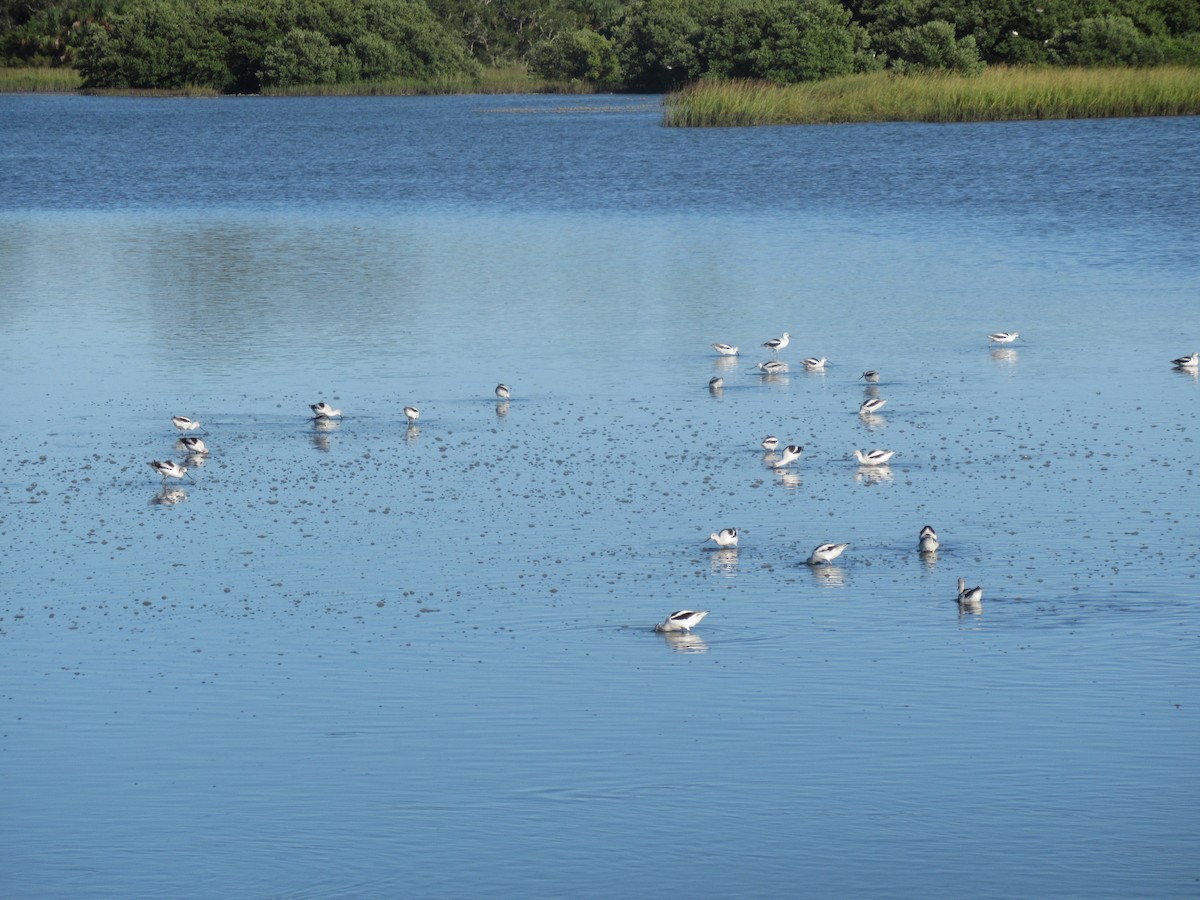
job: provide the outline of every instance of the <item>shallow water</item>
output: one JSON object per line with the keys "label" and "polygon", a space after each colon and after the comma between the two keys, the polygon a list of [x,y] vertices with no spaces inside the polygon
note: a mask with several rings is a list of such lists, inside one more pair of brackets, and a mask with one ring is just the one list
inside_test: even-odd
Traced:
{"label": "shallow water", "polygon": [[[0,883],[6,896],[534,896],[859,894],[905,896],[1194,896],[1197,876],[1197,581],[1200,528],[1195,449],[1200,384],[1168,362],[1197,348],[1200,119],[685,131],[660,129],[657,108],[639,97],[160,101],[0,96],[0,360],[8,413],[0,423],[0,761]],[[201,419],[211,453],[165,493],[147,460],[183,457],[170,415]],[[787,375],[754,375],[762,341],[788,330]],[[655,635],[652,625],[677,608],[711,610],[692,636]],[[774,472],[758,443],[769,432],[806,450],[789,472]],[[957,577],[985,588],[981,613],[958,611]],[[852,543],[834,566],[801,563],[823,541]],[[930,522],[944,543],[935,560],[916,554],[917,531]],[[889,467],[860,469],[854,448],[896,450]],[[707,549],[709,531],[740,527],[737,551]],[[320,398],[346,411],[328,428],[308,418]],[[889,401],[876,418],[855,412],[873,394]],[[718,359],[710,342],[740,344],[740,358]],[[1013,346],[989,345],[994,330],[1020,330]],[[807,355],[830,358],[824,374],[802,370]],[[418,426],[405,428],[401,407],[420,406]]]}

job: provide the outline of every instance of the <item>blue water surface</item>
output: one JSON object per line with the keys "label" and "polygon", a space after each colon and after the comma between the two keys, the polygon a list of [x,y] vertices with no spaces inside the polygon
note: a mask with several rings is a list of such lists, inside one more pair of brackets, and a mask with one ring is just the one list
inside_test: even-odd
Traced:
{"label": "blue water surface", "polygon": [[[1190,897],[1197,895],[1200,509],[1196,452],[1200,383],[1169,361],[1200,348],[1200,119],[686,130],[662,128],[658,97],[498,97],[181,100],[0,95],[0,707],[0,894],[6,897],[611,897],[615,896]],[[677,608],[710,610],[692,635],[656,635],[652,626]],[[188,458],[169,417],[200,419],[210,454]],[[778,471],[758,443],[768,433],[805,448],[799,464]],[[787,374],[763,376],[764,341],[788,331]],[[183,461],[194,480],[163,487],[148,460]],[[958,609],[957,578],[985,589],[981,611]],[[851,543],[832,566],[804,565],[815,545]],[[858,467],[852,452],[878,447],[897,451],[883,469]],[[724,526],[742,530],[738,549],[717,551],[705,537]],[[339,422],[313,422],[308,406],[323,399],[345,411]],[[922,524],[942,537],[936,557],[916,553]],[[876,417],[857,414],[871,395],[888,401]],[[739,357],[717,357],[712,341],[739,345]],[[998,330],[1021,332],[1012,345],[987,341]]]}

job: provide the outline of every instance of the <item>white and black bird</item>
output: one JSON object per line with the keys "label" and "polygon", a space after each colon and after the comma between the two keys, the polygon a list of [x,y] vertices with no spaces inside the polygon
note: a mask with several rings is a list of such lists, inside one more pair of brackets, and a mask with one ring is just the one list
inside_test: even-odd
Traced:
{"label": "white and black bird", "polygon": [[189,474],[187,468],[171,460],[162,461],[154,460],[148,463],[162,478],[164,486],[169,478],[181,479],[185,477],[194,482]]}
{"label": "white and black bird", "polygon": [[925,525],[921,530],[919,534],[919,553],[934,553],[938,550],[940,543],[937,535],[934,529],[929,525]]}
{"label": "white and black bird", "polygon": [[342,416],[342,410],[334,408],[324,401],[309,405],[314,415],[314,418],[321,419],[335,418]]}
{"label": "white and black bird", "polygon": [[509,400],[511,397],[511,389],[505,384],[501,383],[496,386],[494,392],[496,397],[502,400]]}
{"label": "white and black bird", "polygon": [[815,548],[812,552],[808,560],[808,565],[828,564],[840,556],[851,545],[848,543],[824,543]]}
{"label": "white and black bird", "polygon": [[708,386],[709,390],[715,393],[723,390],[724,384],[724,379],[719,376],[715,376],[709,379]]}
{"label": "white and black bird", "polygon": [[857,448],[854,452],[855,459],[863,466],[878,466],[887,464],[895,454],[895,451],[890,450],[874,449],[865,453]]}
{"label": "white and black bird", "polygon": [[200,422],[185,416],[179,415],[174,415],[171,420],[173,425],[179,430],[184,432],[198,430],[202,427]]}
{"label": "white and black bird", "polygon": [[1019,336],[1019,332],[996,332],[988,335],[989,341],[996,343],[1003,344],[1011,343],[1017,340]]}
{"label": "white and black bird", "polygon": [[787,347],[790,341],[790,335],[785,330],[779,338],[773,338],[763,343],[762,346],[774,354]]}
{"label": "white and black bird", "polygon": [[787,445],[784,448],[778,461],[775,462],[773,467],[776,469],[784,468],[790,465],[801,457],[803,451],[803,447],[799,445]]}
{"label": "white and black bird", "polygon": [[404,414],[408,423],[413,424],[420,418],[420,410],[412,405],[403,407]]}
{"label": "white and black bird", "polygon": [[861,378],[870,384],[878,383],[880,379],[880,372],[876,370],[867,370],[862,373]]}
{"label": "white and black bird", "polygon": [[705,544],[709,541],[715,542],[718,547],[723,548],[732,548],[737,546],[739,537],[737,528],[726,528],[719,531],[711,533]]}
{"label": "white and black bird", "polygon": [[811,357],[803,360],[803,364],[808,371],[823,371],[828,360],[823,357],[821,358]]}
{"label": "white and black bird", "polygon": [[1195,369],[1200,368],[1200,352],[1195,352],[1190,355],[1178,358],[1172,361],[1172,365],[1178,369]]}
{"label": "white and black bird", "polygon": [[982,588],[978,585],[971,588],[966,588],[964,579],[958,578],[958,590],[957,601],[960,607],[980,607],[983,594]]}
{"label": "white and black bird", "polygon": [[761,442],[762,448],[768,452],[774,452],[779,446],[780,440],[777,436],[770,435],[763,438]]}
{"label": "white and black bird", "polygon": [[887,401],[881,398],[871,398],[864,401],[859,408],[859,414],[865,416],[874,414],[885,405]]}
{"label": "white and black bird", "polygon": [[655,626],[655,631],[660,633],[689,632],[708,614],[707,610],[696,611],[688,610],[679,610],[669,615],[665,621]]}
{"label": "white and black bird", "polygon": [[187,435],[180,438],[180,442],[189,454],[204,455],[209,452],[204,441],[200,437]]}
{"label": "white and black bird", "polygon": [[739,347],[720,342],[716,342],[711,345],[714,350],[721,356],[736,356],[739,352]]}
{"label": "white and black bird", "polygon": [[756,364],[755,369],[760,370],[763,374],[768,376],[786,373],[789,371],[788,364],[777,360],[762,362]]}

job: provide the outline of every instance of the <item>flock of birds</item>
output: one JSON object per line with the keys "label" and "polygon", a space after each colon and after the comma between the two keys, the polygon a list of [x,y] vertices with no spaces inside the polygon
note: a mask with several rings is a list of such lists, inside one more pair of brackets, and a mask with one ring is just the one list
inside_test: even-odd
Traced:
{"label": "flock of birds", "polygon": [[[170,422],[181,433],[180,442],[189,455],[202,456],[209,452],[204,440],[191,432],[203,430],[200,421],[181,415],[174,415]],[[709,614],[708,610],[685,610],[674,611],[662,622],[655,625],[655,631],[662,633],[688,633]],[[981,585],[968,588],[960,576],[956,601],[960,611],[981,612],[983,592]],[[828,565],[843,554],[850,544],[829,542],[815,547],[806,562],[810,566]],[[184,465],[168,459],[149,461],[149,466],[161,476],[164,490],[169,479],[193,479]],[[858,448],[852,453],[860,465],[871,467],[886,465],[896,453],[892,450],[876,449],[865,452]],[[710,534],[705,543],[712,542],[720,549],[732,549],[738,546],[739,534],[737,528],[725,528]],[[918,552],[924,555],[936,554],[941,544],[932,526],[924,525],[918,536]],[[323,422],[342,417],[342,411],[322,401],[310,405],[314,421]],[[773,465],[776,470],[787,468],[802,456],[803,446],[786,445]],[[1170,361],[1174,369],[1192,372],[1200,369],[1200,351]],[[756,364],[754,370],[770,375],[788,372],[788,363],[773,359]],[[762,346],[774,355],[785,349],[790,341],[789,332],[783,332],[781,336],[764,342]],[[859,415],[868,416],[878,411],[887,401],[881,398],[871,396],[860,405]],[[1018,332],[997,332],[987,335],[990,342],[1001,344],[1013,343],[1021,337]],[[740,347],[718,342],[710,345],[720,356],[738,356]],[[828,360],[811,356],[801,362],[808,371],[823,371]],[[762,448],[773,455],[782,443],[777,436],[769,435],[761,440]],[[402,410],[408,423],[413,424],[420,418],[420,410],[414,406],[405,406]],[[501,382],[494,389],[495,397],[507,402],[512,395],[509,387]],[[869,384],[879,383],[880,374],[877,370],[867,370],[859,377]],[[723,379],[718,376],[709,381],[710,390],[716,392],[723,388]]]}
{"label": "flock of birds", "polygon": [[[708,614],[708,610],[678,610],[654,627],[656,631],[664,633],[689,633]],[[982,609],[983,590],[981,586],[968,587],[960,576],[955,600],[961,612],[979,613]],[[806,562],[811,566],[831,564],[849,547],[849,543],[823,543],[814,549]],[[895,451],[876,449],[866,452],[856,448],[853,455],[861,466],[883,466],[892,459]],[[919,531],[917,549],[921,555],[935,555],[941,545],[933,526],[926,525]],[[705,543],[712,542],[720,549],[737,548],[739,537],[737,528],[725,528],[711,534]],[[1200,351],[1170,361],[1174,369],[1192,372],[1200,370]],[[803,446],[787,445],[773,468],[785,468],[801,457]],[[768,375],[788,372],[788,364],[773,358],[772,360],[758,363],[752,371],[760,371]],[[762,346],[774,355],[787,347],[790,341],[789,332],[783,332],[782,336],[765,341]],[[1020,332],[993,332],[988,335],[989,342],[1009,345],[1020,338]],[[865,416],[873,414],[887,401],[873,396],[862,403],[859,412]],[[710,345],[720,356],[739,356],[739,346],[718,342]],[[807,371],[823,371],[828,361],[825,357],[811,357],[801,361]],[[769,453],[777,452],[781,443],[778,437],[771,435],[762,439],[761,446]],[[866,370],[859,376],[869,384],[879,383],[880,374],[877,370]],[[723,379],[718,376],[711,379],[709,385],[710,391],[717,392],[723,388]]]}

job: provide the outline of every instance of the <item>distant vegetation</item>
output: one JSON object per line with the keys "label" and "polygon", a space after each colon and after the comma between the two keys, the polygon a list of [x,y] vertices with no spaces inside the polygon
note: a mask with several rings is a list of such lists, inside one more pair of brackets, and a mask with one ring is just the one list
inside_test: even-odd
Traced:
{"label": "distant vegetation", "polygon": [[203,89],[220,92],[275,92],[319,87],[323,91],[387,91],[406,85],[478,86],[491,71],[524,72],[554,89],[670,90],[701,80],[751,80],[790,85],[879,71],[905,76],[948,72],[971,76],[993,66],[1107,67],[1200,66],[1200,2],[1193,0],[595,0],[67,0],[0,0],[0,65],[76,69],[85,87],[116,89]]}

